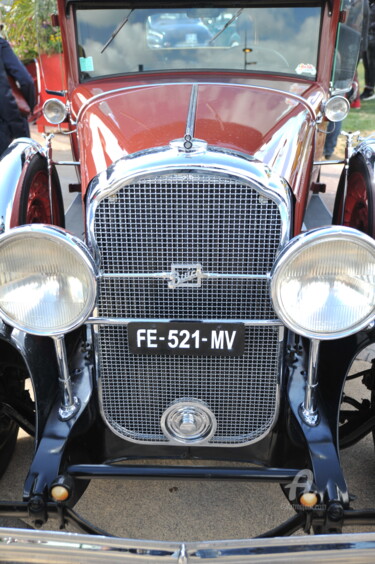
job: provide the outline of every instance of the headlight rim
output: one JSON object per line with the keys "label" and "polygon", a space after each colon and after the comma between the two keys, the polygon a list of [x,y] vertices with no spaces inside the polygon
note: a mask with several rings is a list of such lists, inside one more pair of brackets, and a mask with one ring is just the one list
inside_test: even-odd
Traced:
{"label": "headlight rim", "polygon": [[278,293],[277,282],[281,272],[285,267],[287,262],[299,255],[301,251],[309,245],[309,249],[313,245],[319,244],[323,240],[327,242],[328,238],[332,241],[352,240],[369,250],[374,257],[375,263],[375,242],[370,236],[353,228],[344,226],[325,226],[301,234],[292,239],[280,253],[275,262],[271,271],[270,278],[270,292],[273,306],[278,317],[286,327],[295,333],[304,337],[323,341],[332,340],[348,337],[365,329],[375,320],[375,305],[370,314],[348,328],[338,331],[324,332],[308,330],[294,322],[291,317],[280,304]]}
{"label": "headlight rim", "polygon": [[[346,118],[349,113],[350,109],[350,104],[346,97],[341,95],[335,95],[328,99],[323,106],[323,111],[326,119],[332,123],[338,123],[342,121]],[[335,107],[338,103],[342,103],[342,108],[339,112]]]}
{"label": "headlight rim", "polygon": [[87,298],[85,301],[85,305],[80,314],[66,326],[53,329],[40,329],[32,328],[16,319],[16,320],[3,311],[2,306],[0,302],[0,319],[4,321],[7,325],[31,335],[40,336],[56,337],[66,334],[83,325],[96,305],[98,287],[97,282],[98,273],[96,264],[88,250],[82,241],[76,236],[62,228],[56,226],[45,224],[30,224],[15,227],[4,233],[0,236],[0,254],[3,245],[27,236],[37,239],[43,238],[51,240],[56,243],[56,241],[72,250],[79,258],[87,269],[88,273],[89,286],[87,289]]}
{"label": "headlight rim", "polygon": [[[65,121],[68,114],[68,109],[66,104],[61,100],[57,98],[48,98],[44,103],[42,109],[42,113],[44,117],[50,124],[55,125],[59,125]],[[49,107],[53,106],[58,107],[60,112],[58,118],[51,118],[51,115],[48,113]]]}

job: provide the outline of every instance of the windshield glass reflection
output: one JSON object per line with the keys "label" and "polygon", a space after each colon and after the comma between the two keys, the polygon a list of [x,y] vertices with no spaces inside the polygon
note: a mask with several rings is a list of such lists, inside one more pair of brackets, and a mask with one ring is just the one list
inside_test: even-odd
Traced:
{"label": "windshield glass reflection", "polygon": [[189,70],[198,69],[243,70],[253,72],[269,72],[304,76],[315,80],[317,61],[321,12],[318,6],[284,7],[267,6],[263,8],[240,8],[150,9],[106,9],[76,10],[78,41],[79,65],[82,80],[109,75],[148,71]]}

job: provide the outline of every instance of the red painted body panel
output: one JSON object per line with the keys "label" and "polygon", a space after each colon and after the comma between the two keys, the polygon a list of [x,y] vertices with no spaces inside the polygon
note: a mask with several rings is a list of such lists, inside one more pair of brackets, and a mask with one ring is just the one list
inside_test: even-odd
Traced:
{"label": "red painted body panel", "polygon": [[[92,178],[122,156],[147,149],[168,145],[171,140],[183,137],[185,130],[192,83],[200,83],[194,135],[210,144],[251,155],[265,162],[290,183],[296,200],[294,232],[300,232],[311,183],[317,180],[318,170],[313,167],[313,160],[321,160],[325,135],[314,124],[314,112],[317,114],[322,102],[327,99],[339,11],[337,2],[333,14],[328,14],[328,5],[322,23],[317,81],[313,83],[306,79],[288,79],[281,76],[243,72],[181,72],[147,73],[104,78],[79,84],[77,60],[75,52],[75,30],[72,4],[68,8],[69,17],[61,18],[63,43],[66,56],[66,70],[68,97],[71,101],[71,116],[77,123],[78,136],[72,139],[74,158],[80,161],[83,198]],[[58,0],[60,13],[65,12],[65,0]],[[297,99],[295,95],[307,100],[313,109]]]}
{"label": "red painted body panel", "polygon": [[[308,166],[314,141],[313,115],[310,108],[293,94],[307,96],[316,111],[323,98],[323,93],[318,87],[303,83],[282,81],[279,85],[280,89],[272,90],[267,82],[260,79],[242,84],[224,83],[222,77],[217,77],[217,83],[204,83],[199,86],[194,136],[205,141],[209,144],[254,156],[268,164],[292,185],[297,201],[302,202],[304,198],[302,164]],[[192,87],[191,83],[135,85],[124,86],[124,82],[97,81],[76,88],[73,98],[73,111],[78,114],[78,134],[82,167],[82,186],[84,191],[92,178],[122,156],[155,147],[168,145],[170,141],[184,137]]]}
{"label": "red painted body panel", "polygon": [[[37,59],[27,64],[27,69],[33,77],[36,87],[36,91],[38,95],[36,105],[33,112],[32,121],[36,120],[39,132],[44,132],[46,126],[50,127],[50,123],[45,118],[42,112],[43,106],[46,100],[56,96],[47,93],[47,90],[58,91],[64,90],[65,78],[65,68],[62,54],[55,53],[51,55],[45,54],[40,54]],[[66,97],[59,95],[59,99],[66,103]],[[62,128],[66,129],[69,124],[62,124]]]}

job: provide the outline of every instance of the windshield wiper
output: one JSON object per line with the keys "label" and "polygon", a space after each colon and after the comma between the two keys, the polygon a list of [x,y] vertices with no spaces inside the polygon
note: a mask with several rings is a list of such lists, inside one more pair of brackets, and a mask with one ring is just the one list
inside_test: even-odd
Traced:
{"label": "windshield wiper", "polygon": [[123,19],[114,31],[108,40],[103,47],[101,51],[101,55],[117,35],[122,28],[128,21],[134,9],[131,9],[127,16]]}
{"label": "windshield wiper", "polygon": [[243,8],[240,8],[228,22],[224,25],[222,29],[217,32],[214,37],[211,38],[208,43],[210,44],[214,42],[227,28],[233,22],[239,17],[243,10]]}

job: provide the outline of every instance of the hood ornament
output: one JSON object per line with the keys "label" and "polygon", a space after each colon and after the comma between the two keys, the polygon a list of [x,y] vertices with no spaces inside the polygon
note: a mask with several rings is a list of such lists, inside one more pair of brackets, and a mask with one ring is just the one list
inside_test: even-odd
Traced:
{"label": "hood ornament", "polygon": [[184,137],[184,141],[183,145],[186,151],[190,151],[192,149],[193,145],[193,139],[191,135],[187,134]]}
{"label": "hood ornament", "polygon": [[194,135],[196,116],[198,93],[198,84],[193,84],[192,87],[187,118],[184,138],[170,141],[170,146],[176,148],[179,152],[183,152],[187,154],[196,153],[201,153],[207,151],[207,142],[195,138]]}
{"label": "hood ornament", "polygon": [[178,150],[178,151],[187,155],[193,155],[198,153],[201,154],[206,152],[208,146],[207,142],[202,140],[191,137],[188,133],[181,139],[177,139],[170,142],[169,146]]}

